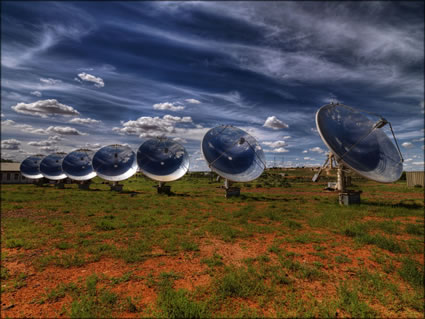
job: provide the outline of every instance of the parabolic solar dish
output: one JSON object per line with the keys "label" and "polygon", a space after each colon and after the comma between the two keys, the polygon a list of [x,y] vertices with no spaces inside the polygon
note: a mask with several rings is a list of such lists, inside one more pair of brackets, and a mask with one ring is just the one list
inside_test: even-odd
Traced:
{"label": "parabolic solar dish", "polygon": [[139,147],[137,154],[137,162],[141,171],[151,179],[162,182],[167,182],[176,180],[182,177],[188,171],[189,165],[189,157],[184,147],[180,144],[168,138],[164,138],[153,138],[146,141]]}
{"label": "parabolic solar dish", "polygon": [[67,153],[54,153],[47,156],[41,161],[40,166],[40,170],[44,177],[45,177],[51,180],[61,180],[66,178],[67,177],[65,173],[63,172],[62,167],[62,162],[66,154]]}
{"label": "parabolic solar dish", "polygon": [[137,166],[136,155],[130,147],[116,144],[103,147],[96,152],[92,160],[93,167],[98,176],[106,180],[116,182],[124,180],[129,178],[137,172]]}
{"label": "parabolic solar dish", "polygon": [[42,160],[45,157],[42,155],[32,155],[34,156],[30,156],[23,161],[20,166],[20,171],[23,176],[30,179],[38,179],[43,178],[43,176],[40,171],[40,164]]}
{"label": "parabolic solar dish", "polygon": [[403,169],[402,158],[395,146],[381,128],[375,128],[375,123],[353,108],[340,104],[329,104],[320,108],[316,114],[316,123],[318,131],[323,141],[334,154],[337,160],[341,160],[345,165],[364,177],[378,182],[387,183],[397,181],[401,176]]}
{"label": "parabolic solar dish", "polygon": [[84,181],[89,180],[95,177],[96,173],[93,168],[92,164],[92,160],[94,153],[93,151],[86,149],[79,149],[72,152],[65,156],[62,163],[62,168],[65,174],[70,178],[74,180],[80,181]]}
{"label": "parabolic solar dish", "polygon": [[247,182],[258,178],[262,173],[265,168],[265,157],[262,149],[258,142],[250,135],[241,129],[227,125],[221,125],[210,130],[206,133],[202,141],[201,148],[203,154],[211,169],[219,175],[231,181],[238,182]]}

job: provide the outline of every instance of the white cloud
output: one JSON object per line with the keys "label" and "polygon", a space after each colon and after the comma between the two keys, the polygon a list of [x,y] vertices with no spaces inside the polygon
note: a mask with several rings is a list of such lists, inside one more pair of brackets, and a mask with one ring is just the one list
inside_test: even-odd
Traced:
{"label": "white cloud", "polygon": [[97,143],[86,143],[84,147],[90,149],[99,149],[101,146],[101,144]]}
{"label": "white cloud", "polygon": [[190,123],[192,122],[192,118],[190,117],[182,117],[167,115],[166,115],[162,118],[168,121],[177,122]]}
{"label": "white cloud", "polygon": [[81,80],[95,83],[94,85],[99,88],[104,87],[104,82],[102,78],[94,76],[90,74],[88,74],[84,72],[81,73],[77,75]]}
{"label": "white cloud", "polygon": [[38,141],[34,141],[28,142],[28,145],[38,147],[52,146],[57,144],[58,142],[59,141],[63,139],[59,136],[55,135],[56,136],[51,136],[46,140]]}
{"label": "white cloud", "polygon": [[57,142],[62,140],[63,138],[61,136],[55,135],[54,136],[50,136],[48,139],[52,141],[56,141]]}
{"label": "white cloud", "polygon": [[401,144],[404,148],[408,148],[408,149],[413,147],[413,144],[410,142],[405,142]]}
{"label": "white cloud", "polygon": [[404,162],[407,163],[412,161],[414,159],[410,158],[407,158],[409,159],[405,159]]}
{"label": "white cloud", "polygon": [[192,98],[190,99],[185,99],[186,102],[193,104],[198,104],[202,103],[198,100]]}
{"label": "white cloud", "polygon": [[327,97],[323,99],[323,102],[326,103],[343,103],[343,101],[338,99],[336,95],[331,92]]}
{"label": "white cloud", "polygon": [[86,134],[81,132],[76,129],[71,127],[57,126],[49,126],[45,131],[48,133],[53,133],[63,135],[86,135]]}
{"label": "white cloud", "polygon": [[40,97],[42,96],[42,93],[39,91],[38,90],[30,92],[30,94],[35,96]]}
{"label": "white cloud", "polygon": [[313,160],[313,158],[309,157],[304,157],[304,160]]}
{"label": "white cloud", "polygon": [[164,134],[168,134],[176,132],[176,123],[192,123],[191,117],[182,117],[166,115],[161,118],[159,117],[141,117],[136,120],[132,120],[122,123],[123,127],[122,128],[116,127],[113,128],[113,132],[114,131],[121,134],[134,135],[139,135],[141,138],[158,136]]}
{"label": "white cloud", "polygon": [[31,103],[25,104],[27,103],[19,103],[11,108],[19,113],[43,117],[44,118],[50,115],[56,114],[60,115],[69,116],[75,116],[81,114],[72,107],[64,104],[59,103],[56,99],[50,99],[46,100],[41,100]]}
{"label": "white cloud", "polygon": [[308,150],[305,150],[301,152],[304,154],[308,153]]}
{"label": "white cloud", "polygon": [[318,153],[320,154],[325,152],[326,151],[319,147],[313,147],[315,148],[310,148],[309,151]]}
{"label": "white cloud", "polygon": [[58,151],[58,147],[54,146],[44,146],[40,147],[40,149],[46,152],[56,152]]}
{"label": "white cloud", "polygon": [[68,122],[71,123],[85,125],[96,124],[101,122],[101,121],[89,118],[75,118],[73,119],[72,119]]}
{"label": "white cloud", "polygon": [[5,140],[2,140],[1,143],[1,148],[3,149],[12,150],[16,150],[20,149],[21,142],[15,139],[9,139]]}
{"label": "white cloud", "polygon": [[424,108],[424,101],[421,101],[420,103],[421,113],[425,113]]}
{"label": "white cloud", "polygon": [[15,121],[8,119],[9,120],[5,120],[1,122],[2,125],[7,126],[13,126],[17,123]]}
{"label": "white cloud", "polygon": [[424,163],[423,161],[421,162],[412,162],[413,165],[422,165],[423,167]]}
{"label": "white cloud", "polygon": [[9,126],[17,128],[23,131],[28,132],[35,134],[48,134],[42,129],[36,129],[32,126],[28,124],[17,124],[15,121],[11,120],[5,120],[1,122],[2,126]]}
{"label": "white cloud", "polygon": [[179,137],[174,137],[172,140],[178,143],[182,144],[187,143],[187,140],[183,138]]}
{"label": "white cloud", "polygon": [[270,142],[263,142],[261,143],[271,148],[277,148],[282,147],[286,145],[286,142],[284,141],[282,141],[278,140],[280,141]]}
{"label": "white cloud", "polygon": [[288,150],[283,147],[281,147],[271,150],[272,153],[282,153],[289,152],[289,150]]}
{"label": "white cloud", "polygon": [[266,127],[271,128],[275,130],[287,128],[290,127],[285,123],[284,123],[275,116],[271,116],[267,118],[263,126]]}
{"label": "white cloud", "polygon": [[424,142],[425,140],[425,138],[423,137],[421,138],[420,138],[412,140],[412,142]]}
{"label": "white cloud", "polygon": [[1,117],[4,117],[5,116],[2,112],[1,115]]}
{"label": "white cloud", "polygon": [[153,108],[157,110],[162,110],[177,111],[184,110],[185,107],[180,105],[177,105],[177,106],[173,103],[167,102],[163,102],[165,103],[158,103],[153,105]]}
{"label": "white cloud", "polygon": [[61,83],[62,83],[62,81],[58,79],[46,78],[40,78],[40,81],[45,84],[50,85],[55,85]]}

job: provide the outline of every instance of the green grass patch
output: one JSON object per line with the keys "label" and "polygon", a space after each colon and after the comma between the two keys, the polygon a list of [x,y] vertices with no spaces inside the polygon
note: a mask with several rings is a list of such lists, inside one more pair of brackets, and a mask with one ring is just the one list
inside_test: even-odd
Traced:
{"label": "green grass patch", "polygon": [[414,287],[423,287],[424,285],[424,271],[423,266],[416,261],[407,257],[406,257],[402,259],[402,263],[401,267],[398,271],[399,275],[406,281],[412,285]]}
{"label": "green grass patch", "polygon": [[225,270],[225,275],[216,281],[217,293],[224,298],[229,297],[240,297],[245,298],[250,296],[266,294],[268,290],[261,277],[259,273],[252,267],[245,268],[243,267],[238,268],[230,267]]}
{"label": "green grass patch", "polygon": [[358,290],[348,288],[346,282],[338,287],[339,303],[339,307],[350,314],[353,318],[365,318],[376,317],[377,313],[365,302],[360,299]]}

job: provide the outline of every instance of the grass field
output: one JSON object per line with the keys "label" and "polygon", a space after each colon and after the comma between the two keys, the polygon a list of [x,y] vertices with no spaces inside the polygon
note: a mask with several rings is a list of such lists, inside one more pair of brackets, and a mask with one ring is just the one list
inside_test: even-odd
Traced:
{"label": "grass field", "polygon": [[1,185],[1,317],[67,317],[80,318],[103,317],[384,317],[424,317],[424,194],[422,188],[407,188],[405,181],[384,185],[353,177],[354,189],[362,189],[362,205],[342,207],[337,204],[337,193],[324,191],[326,177],[317,184],[310,182],[313,173],[310,169],[284,170],[285,178],[279,175],[282,171],[269,171],[256,181],[241,185],[241,198],[225,199],[221,184],[210,177],[199,174],[189,174],[172,185],[173,196],[157,195],[154,182],[142,177],[134,177],[124,182],[124,193],[113,192],[97,178],[89,191],[78,190],[76,185],[66,185],[66,189],[57,189],[51,186],[39,187],[32,185]]}

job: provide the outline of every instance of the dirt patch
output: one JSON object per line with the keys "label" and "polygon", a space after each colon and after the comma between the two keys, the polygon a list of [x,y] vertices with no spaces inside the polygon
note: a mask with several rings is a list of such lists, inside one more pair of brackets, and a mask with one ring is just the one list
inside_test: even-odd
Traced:
{"label": "dirt patch", "polygon": [[215,253],[223,257],[224,264],[231,265],[240,266],[243,264],[243,260],[247,258],[254,258],[267,252],[268,247],[271,245],[277,236],[276,234],[262,234],[247,240],[238,241],[234,243],[229,243],[212,237],[208,237],[204,240],[209,243],[200,243],[199,247],[201,256],[204,257],[211,257]]}
{"label": "dirt patch", "polygon": [[[61,283],[65,284],[73,282],[82,281],[91,274],[95,273],[99,275],[103,274],[111,277],[121,276],[132,269],[122,261],[110,259],[105,259],[98,262],[87,264],[79,268],[71,268],[67,269],[51,266],[47,267],[44,271],[37,273],[34,272],[32,267],[29,267],[22,263],[16,262],[5,262],[4,266],[12,272],[15,273],[20,271],[25,272],[28,276],[25,280],[26,286],[14,291],[8,291],[2,294],[2,317],[34,317],[51,318],[58,317],[63,305],[69,303],[66,298],[57,302],[38,305],[34,304],[34,300],[43,296],[47,291],[57,287]],[[10,305],[14,305],[14,308],[6,309]]]}

